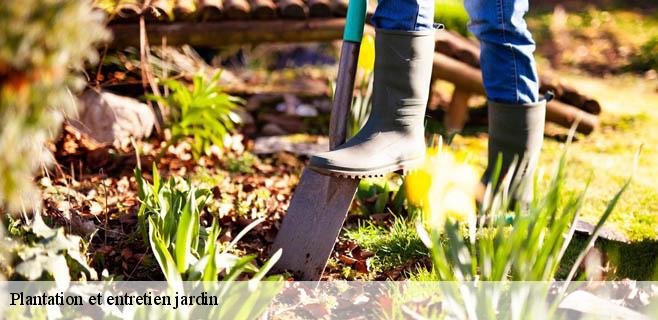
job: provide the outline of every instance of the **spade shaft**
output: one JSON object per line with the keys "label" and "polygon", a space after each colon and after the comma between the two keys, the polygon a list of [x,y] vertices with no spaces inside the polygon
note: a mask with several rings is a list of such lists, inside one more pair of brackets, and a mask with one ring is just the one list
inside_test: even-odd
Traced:
{"label": "spade shaft", "polygon": [[[305,168],[273,245],[271,253],[282,248],[282,255],[274,270],[292,272],[298,280],[315,281],[320,279],[346,217],[360,180],[326,176]],[[330,150],[334,149],[345,141],[347,121],[351,106],[361,39],[363,34],[367,0],[350,0],[340,57],[338,74],[330,122]]]}

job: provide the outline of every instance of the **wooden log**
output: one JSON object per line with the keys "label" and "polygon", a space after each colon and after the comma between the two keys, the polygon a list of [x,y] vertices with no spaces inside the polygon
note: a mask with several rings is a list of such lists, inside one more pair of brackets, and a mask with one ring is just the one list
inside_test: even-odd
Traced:
{"label": "wooden log", "polygon": [[116,6],[116,14],[119,19],[115,18],[112,20],[120,20],[126,22],[131,22],[138,21],[139,16],[142,12],[142,4],[137,0],[119,0]]}
{"label": "wooden log", "polygon": [[308,14],[306,5],[300,0],[278,0],[277,4],[280,13],[282,17],[292,19],[305,19]]}
{"label": "wooden log", "polygon": [[441,32],[436,32],[436,41],[435,45],[436,51],[443,54],[464,62],[472,66],[479,68],[480,66],[480,49],[477,43],[471,41],[456,33],[451,31],[443,31]]}
{"label": "wooden log", "polygon": [[596,99],[590,98],[585,100],[584,104],[579,108],[591,114],[597,115],[601,113],[602,109],[600,104]]}
{"label": "wooden log", "polygon": [[[439,78],[453,83],[457,87],[464,91],[482,95],[486,95],[480,70],[454,59],[440,53],[435,53],[432,78],[435,79]],[[598,118],[575,107],[553,100],[547,104],[547,111],[546,120],[568,128],[574,124],[577,119],[581,119],[576,131],[589,135],[598,125]]]}
{"label": "wooden log", "polygon": [[345,17],[346,15],[349,2],[349,0],[331,0],[331,9],[334,16]]}
{"label": "wooden log", "polygon": [[223,15],[223,4],[222,0],[200,0],[199,5],[199,16],[201,21],[214,21],[221,20]]}
{"label": "wooden log", "polygon": [[[329,19],[311,19],[296,21],[279,19],[267,21],[230,21],[164,24],[147,24],[146,29],[151,45],[161,44],[162,37],[166,35],[168,44],[173,46],[187,44],[192,46],[211,47],[240,44],[275,43],[332,41],[342,38],[345,22],[343,18],[333,18]],[[109,26],[114,36],[110,46],[115,47],[139,46],[139,37],[135,37],[134,34],[139,34],[139,26],[135,24],[117,24]],[[366,32],[373,33],[372,28],[366,28]]]}
{"label": "wooden log", "polygon": [[176,0],[174,5],[173,12],[175,21],[189,21],[195,19],[197,10],[196,5],[194,0]]}
{"label": "wooden log", "polygon": [[549,73],[543,73],[540,77],[540,93],[545,93],[549,91],[553,92],[556,98],[558,98],[563,95],[562,87],[556,77]]}
{"label": "wooden log", "polygon": [[224,0],[223,6],[226,17],[233,20],[243,20],[248,19],[250,15],[251,7],[248,1],[244,0]]}
{"label": "wooden log", "polygon": [[595,100],[587,96],[580,93],[573,87],[565,84],[561,84],[561,89],[563,93],[558,99],[562,101],[577,107],[589,113],[597,115],[601,113],[601,107],[599,103]]}
{"label": "wooden log", "polygon": [[596,115],[600,114],[602,110],[598,101],[586,95],[581,93],[575,88],[559,81],[557,77],[550,73],[544,73],[540,75],[540,92],[544,93],[548,91],[552,91],[558,100],[574,106],[589,113]]}
{"label": "wooden log", "polygon": [[547,106],[546,119],[547,121],[555,123],[566,128],[569,128],[578,122],[577,131],[584,134],[590,134],[599,124],[599,120],[597,116],[588,113],[575,107],[559,101],[554,100],[549,102]]}
{"label": "wooden log", "polygon": [[443,123],[448,134],[462,131],[468,119],[468,102],[473,94],[456,86],[449,105],[444,116]]}
{"label": "wooden log", "polygon": [[311,17],[328,17],[332,15],[331,0],[308,0],[309,13]]}
{"label": "wooden log", "polygon": [[[448,31],[436,32],[436,43],[435,47],[437,52],[463,62],[474,67],[480,68],[480,48],[476,43],[454,32]],[[581,93],[577,89],[562,83],[555,77],[549,73],[541,73],[540,74],[540,92],[544,93],[548,91],[552,91],[557,99],[566,103],[577,107],[592,114],[600,114],[601,110],[601,106],[596,100]]]}
{"label": "wooden log", "polygon": [[267,20],[274,19],[276,16],[277,7],[272,0],[250,0],[252,15],[254,18],[262,20]]}
{"label": "wooden log", "polygon": [[432,79],[442,79],[451,82],[461,89],[465,91],[482,95],[486,95],[484,89],[481,71],[474,67],[470,66],[465,63],[440,53],[435,53],[432,75]]}
{"label": "wooden log", "polygon": [[173,21],[173,1],[167,0],[154,0],[149,3],[149,5],[145,8],[144,13],[146,21],[152,22],[163,21]]}

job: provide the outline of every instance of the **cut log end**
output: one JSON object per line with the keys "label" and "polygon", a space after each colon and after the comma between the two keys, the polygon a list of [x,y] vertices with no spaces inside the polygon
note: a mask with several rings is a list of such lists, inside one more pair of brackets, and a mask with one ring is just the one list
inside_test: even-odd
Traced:
{"label": "cut log end", "polygon": [[276,5],[270,0],[251,0],[252,15],[257,19],[264,20],[268,20],[276,18]]}
{"label": "cut log end", "polygon": [[308,1],[309,9],[309,13],[311,17],[328,17],[332,15],[332,11],[331,4],[329,0],[310,0]]}
{"label": "cut log end", "polygon": [[199,16],[201,21],[217,21],[223,19],[223,8],[221,0],[201,0],[199,3]]}
{"label": "cut log end", "polygon": [[250,15],[251,7],[249,3],[245,0],[225,0],[224,3],[224,11],[227,18],[233,20],[244,20],[248,19]]}
{"label": "cut log end", "polygon": [[547,104],[546,116],[546,120],[557,124],[566,128],[569,128],[578,123],[576,131],[587,135],[593,132],[599,126],[599,120],[597,116],[590,114],[570,105],[554,100]]}
{"label": "cut log end", "polygon": [[347,0],[331,0],[331,10],[334,15],[342,17],[346,16],[349,1]]}
{"label": "cut log end", "polygon": [[306,7],[302,1],[298,0],[280,0],[278,3],[281,14],[284,18],[293,19],[305,19],[307,16]]}

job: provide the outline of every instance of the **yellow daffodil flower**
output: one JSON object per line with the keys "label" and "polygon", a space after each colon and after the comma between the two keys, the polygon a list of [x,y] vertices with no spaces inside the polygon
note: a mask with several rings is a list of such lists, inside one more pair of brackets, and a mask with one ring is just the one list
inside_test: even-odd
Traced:
{"label": "yellow daffodil flower", "polygon": [[373,71],[375,58],[375,48],[374,37],[367,34],[363,36],[362,41],[360,47],[358,62],[358,67],[369,73]]}
{"label": "yellow daffodil flower", "polygon": [[454,154],[450,151],[437,148],[430,148],[427,152],[423,165],[416,170],[409,173],[405,179],[406,192],[409,203],[422,209],[424,222],[430,226],[441,227],[446,218],[463,223],[476,214],[474,188],[478,180],[478,176],[474,167],[464,162],[457,161]]}

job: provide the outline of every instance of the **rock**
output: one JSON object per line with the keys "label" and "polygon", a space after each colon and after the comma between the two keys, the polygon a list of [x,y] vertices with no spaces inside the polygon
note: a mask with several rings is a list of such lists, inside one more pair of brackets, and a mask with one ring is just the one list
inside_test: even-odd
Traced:
{"label": "rock", "polygon": [[255,125],[255,121],[253,117],[250,113],[245,110],[241,108],[236,109],[232,111],[240,118],[240,123],[244,126],[250,126]]}
{"label": "rock", "polygon": [[[614,241],[626,243],[630,242],[628,238],[622,233],[612,229],[606,227],[602,227],[599,234],[599,238],[605,239],[610,241]],[[579,219],[574,223],[576,224],[575,228],[575,232],[589,236],[591,235],[595,228],[595,225]]]}
{"label": "rock", "polygon": [[294,115],[290,115],[278,113],[262,113],[258,115],[258,120],[270,124],[275,124],[284,130],[289,133],[295,133],[304,132],[309,128],[302,118]]}
{"label": "rock", "polygon": [[298,116],[305,117],[314,117],[318,115],[318,111],[313,106],[306,104],[299,104],[296,109],[296,113]]}
{"label": "rock", "polygon": [[317,109],[313,106],[306,104],[302,103],[295,95],[289,94],[283,94],[284,101],[276,105],[276,110],[279,112],[284,113],[287,115],[291,115],[303,117],[313,117],[318,115]]}
{"label": "rock", "polygon": [[304,155],[309,156],[321,152],[327,151],[329,148],[329,140],[327,137],[319,136],[314,136],[302,134],[297,134],[293,135],[284,135],[268,137],[260,137],[255,140],[252,152],[256,154],[272,154],[284,151],[297,155]]}
{"label": "rock", "polygon": [[242,108],[238,108],[233,111],[239,118],[242,129],[242,132],[247,135],[253,135],[257,133],[258,129],[256,125],[254,117],[246,110]]}
{"label": "rock", "polygon": [[69,120],[76,129],[101,143],[114,145],[119,147],[124,146],[130,143],[130,138],[141,139],[150,136],[153,130],[156,120],[153,110],[147,105],[133,98],[120,96],[109,92],[89,90],[79,97],[78,112],[79,116],[77,120]]}
{"label": "rock", "polygon": [[278,125],[273,123],[269,123],[265,125],[264,125],[262,129],[262,134],[269,136],[276,136],[285,135],[289,133],[283,129]]}
{"label": "rock", "polygon": [[284,94],[283,97],[284,101],[280,103],[276,106],[276,110],[280,112],[292,115],[296,114],[296,107],[300,104],[302,103],[300,101],[295,95],[291,94]]}

